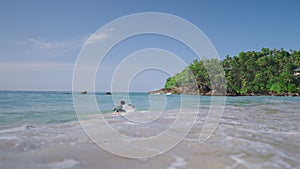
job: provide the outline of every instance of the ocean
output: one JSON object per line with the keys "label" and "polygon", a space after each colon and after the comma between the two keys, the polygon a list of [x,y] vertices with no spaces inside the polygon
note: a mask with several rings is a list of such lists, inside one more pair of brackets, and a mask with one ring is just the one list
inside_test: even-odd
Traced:
{"label": "ocean", "polygon": [[[205,142],[199,142],[199,136],[208,118],[209,112],[213,98],[209,96],[169,95],[150,95],[142,92],[122,93],[114,93],[108,96],[103,92],[95,93],[96,102],[99,109],[90,110],[89,101],[93,96],[92,94],[82,95],[78,93],[47,91],[0,91],[0,169],[42,168],[49,169],[90,169],[94,168],[113,169],[123,168],[150,169],[156,168],[169,169],[206,169],[210,168],[235,169],[243,168],[252,169],[290,169],[300,169],[300,97],[245,96],[241,97],[226,97],[225,105],[217,101],[216,110],[221,117],[214,117],[216,126],[211,135]],[[135,112],[121,115],[111,113],[112,109],[119,104],[120,99],[135,106]],[[86,110],[83,114],[76,114],[73,102],[74,95],[86,101],[80,107]],[[111,133],[105,128],[105,124],[127,137],[110,137]],[[159,138],[159,142],[145,142],[155,138]],[[177,136],[183,136],[177,143]],[[138,143],[137,139],[147,139]],[[184,129],[190,129],[186,134]],[[171,134],[167,135],[170,127]]]}

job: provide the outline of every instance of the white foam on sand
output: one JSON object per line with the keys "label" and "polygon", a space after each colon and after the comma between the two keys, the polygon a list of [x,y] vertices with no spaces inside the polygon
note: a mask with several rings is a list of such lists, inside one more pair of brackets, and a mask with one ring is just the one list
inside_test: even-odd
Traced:
{"label": "white foam on sand", "polygon": [[45,165],[48,167],[46,168],[53,169],[69,169],[75,166],[76,165],[80,164],[81,163],[73,159],[63,159],[65,160],[58,162]]}
{"label": "white foam on sand", "polygon": [[[243,154],[240,154],[236,155],[231,155],[230,158],[235,161],[235,164],[231,167],[230,168],[230,169],[234,169],[238,167],[238,165],[242,165],[244,167],[248,169],[262,169],[262,165],[258,163],[259,164],[256,164],[242,160],[244,159],[241,158],[245,155]],[[227,166],[226,169],[228,168]]]}
{"label": "white foam on sand", "polygon": [[187,164],[187,163],[184,159],[184,158],[176,156],[173,157],[177,160],[171,164],[167,169],[173,169],[184,168]]}
{"label": "white foam on sand", "polygon": [[19,137],[13,136],[0,136],[0,140],[19,140]]}
{"label": "white foam on sand", "polygon": [[27,126],[26,128],[26,125],[23,125],[23,126],[12,128],[0,130],[0,134],[5,133],[9,133],[20,132],[26,130]]}
{"label": "white foam on sand", "polygon": [[0,134],[7,133],[15,133],[24,131],[28,129],[36,128],[38,126],[32,125],[21,125],[23,126],[16,127],[5,129],[0,130]]}

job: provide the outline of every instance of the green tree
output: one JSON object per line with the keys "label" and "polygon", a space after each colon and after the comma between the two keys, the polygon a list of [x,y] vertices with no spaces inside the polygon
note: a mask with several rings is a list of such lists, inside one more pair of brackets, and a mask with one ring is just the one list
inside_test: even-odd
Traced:
{"label": "green tree", "polygon": [[[293,75],[293,70],[300,67],[300,51],[294,50],[285,51],[284,49],[277,50],[277,49],[270,50],[269,48],[262,48],[261,51],[255,52],[256,51],[241,52],[236,56],[232,57],[228,55],[223,61],[216,59],[202,59],[201,61],[195,60],[180,73],[178,73],[167,79],[165,86],[167,88],[190,85],[196,82],[200,88],[213,89],[221,89],[227,88],[227,92],[239,95],[254,93],[261,94],[266,94],[270,92],[280,93],[295,92],[300,92],[299,79]],[[226,77],[226,86],[221,86],[225,80]],[[219,66],[221,64],[223,68]],[[225,75],[222,73],[225,72]]]}

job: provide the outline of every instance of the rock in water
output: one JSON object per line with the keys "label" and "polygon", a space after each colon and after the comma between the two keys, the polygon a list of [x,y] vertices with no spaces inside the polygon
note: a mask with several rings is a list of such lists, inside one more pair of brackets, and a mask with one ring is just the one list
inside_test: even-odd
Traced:
{"label": "rock in water", "polygon": [[87,91],[83,91],[81,92],[79,93],[81,94],[87,94]]}

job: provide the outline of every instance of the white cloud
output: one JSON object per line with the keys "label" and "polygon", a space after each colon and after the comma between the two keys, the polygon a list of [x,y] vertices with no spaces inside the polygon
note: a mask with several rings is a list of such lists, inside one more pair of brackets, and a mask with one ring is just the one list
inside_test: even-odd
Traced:
{"label": "white cloud", "polygon": [[[93,44],[107,39],[111,37],[112,34],[111,34],[114,29],[110,28],[94,34],[89,34],[86,36],[68,40],[62,41],[51,41],[38,37],[33,37],[26,39],[26,41],[22,43],[17,44],[20,45],[29,45],[33,47],[32,51],[32,55],[35,52],[39,52],[39,55],[49,56],[53,56],[64,55],[68,52],[76,50],[79,50],[85,44]],[[44,52],[45,53],[40,53],[40,52]]]}
{"label": "white cloud", "polygon": [[86,41],[86,44],[92,44],[108,39],[110,36],[111,38],[111,32],[115,29],[111,28],[109,29],[101,31],[103,32],[98,32],[90,36],[89,37]]}
{"label": "white cloud", "polygon": [[[29,38],[25,40],[27,41],[23,41],[23,44],[19,44],[19,45],[23,45],[23,47],[26,51],[28,57],[29,54],[29,57],[35,56],[52,57],[63,56],[67,57],[72,56],[77,56],[78,51],[79,52],[83,45],[86,39],[86,35],[83,39],[83,37],[62,41],[53,41],[45,40],[42,38]],[[24,54],[26,52],[23,52],[23,56]],[[76,52],[77,53],[72,53],[72,52]]]}
{"label": "white cloud", "polygon": [[84,44],[93,44],[107,39],[111,37],[111,32],[115,29],[111,28],[110,28],[94,34],[90,34],[86,36],[75,39],[68,40],[64,41],[53,41],[45,40],[42,38],[28,38],[24,44],[28,44],[37,49],[35,49],[32,51],[48,52],[44,55],[56,56],[60,55],[64,55],[64,53],[72,51],[76,49],[80,49]]}
{"label": "white cloud", "polygon": [[52,42],[39,39],[32,38],[28,38],[30,39],[26,39],[41,49],[49,49],[62,48],[67,46],[65,45],[69,44],[65,42],[55,41]]}

